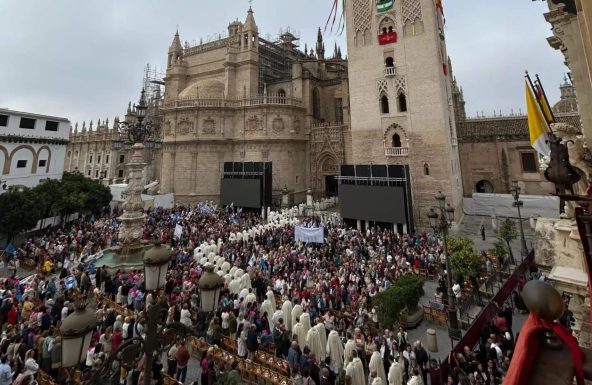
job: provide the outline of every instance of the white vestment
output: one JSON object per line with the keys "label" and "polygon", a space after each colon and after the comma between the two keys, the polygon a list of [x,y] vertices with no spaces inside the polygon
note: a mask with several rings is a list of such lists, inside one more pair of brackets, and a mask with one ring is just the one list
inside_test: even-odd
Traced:
{"label": "white vestment", "polygon": [[276,310],[271,319],[270,324],[270,332],[273,333],[275,329],[279,322],[279,319],[283,317],[283,312],[280,310]]}
{"label": "white vestment", "polygon": [[294,305],[291,313],[292,317],[292,329],[299,321],[300,317],[303,312],[302,306],[298,304]]}
{"label": "white vestment", "polygon": [[308,332],[311,328],[310,316],[309,313],[305,312],[301,314],[299,319],[302,324],[304,327],[305,333],[309,333]]}
{"label": "white vestment", "polygon": [[344,348],[337,331],[333,330],[329,334],[326,345],[326,352],[330,359],[330,369],[338,375],[343,366]]}
{"label": "white vestment", "polygon": [[273,311],[274,313],[276,309],[277,311],[277,305],[275,299],[275,297],[273,291],[269,290],[266,294],[267,298],[270,302],[271,303],[273,308]]}
{"label": "white vestment", "polygon": [[352,362],[347,366],[352,365],[353,365],[350,376],[351,376],[352,380],[352,385],[366,385],[366,378],[362,361],[357,357],[355,357]]}
{"label": "white vestment", "polygon": [[370,358],[369,367],[370,373],[372,370],[376,370],[377,376],[381,379],[382,383],[383,384],[387,384],[383,361],[383,360],[380,353],[381,352],[375,351]]}
{"label": "white vestment", "polygon": [[255,294],[251,292],[252,293],[247,294],[245,298],[245,304],[255,304],[257,301],[256,295]]}
{"label": "white vestment", "polygon": [[324,357],[325,347],[322,345],[320,337],[317,329],[311,328],[308,332],[306,336],[306,344],[314,355],[317,360],[320,360],[320,357]]}
{"label": "white vestment", "polygon": [[396,361],[391,364],[389,371],[388,378],[389,385],[403,385],[403,382],[402,369],[399,363],[399,362]]}
{"label": "white vestment", "polygon": [[327,334],[326,329],[324,325],[324,323],[319,323],[312,328],[316,329],[318,331],[320,338],[322,348],[323,346],[323,351],[321,356],[319,358],[320,361],[324,361],[324,360],[326,356]]}
{"label": "white vestment", "polygon": [[347,363],[352,356],[352,352],[356,350],[356,345],[354,340],[350,339],[346,342],[344,349],[344,356],[343,361]]}
{"label": "white vestment", "polygon": [[286,328],[286,330],[291,331],[292,329],[292,303],[288,300],[287,300],[283,303],[282,307],[283,317]]}
{"label": "white vestment", "polygon": [[[270,320],[275,310],[269,301],[269,300],[266,299],[261,305],[260,313],[263,315],[263,313],[267,313],[267,319]],[[265,325],[262,326],[265,327]]]}
{"label": "white vestment", "polygon": [[296,335],[298,340],[299,345],[303,348],[306,344],[306,333],[304,329],[304,326],[299,322],[293,326],[292,333]]}

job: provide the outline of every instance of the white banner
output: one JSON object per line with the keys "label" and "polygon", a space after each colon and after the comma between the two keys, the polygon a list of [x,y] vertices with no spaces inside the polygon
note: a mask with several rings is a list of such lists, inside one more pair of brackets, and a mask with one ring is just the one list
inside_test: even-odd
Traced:
{"label": "white banner", "polygon": [[295,226],[295,241],[301,241],[311,243],[324,243],[324,227],[312,228],[305,227],[299,226]]}
{"label": "white banner", "polygon": [[183,231],[183,227],[179,224],[178,223],[175,227],[174,237],[175,236],[180,239]]}

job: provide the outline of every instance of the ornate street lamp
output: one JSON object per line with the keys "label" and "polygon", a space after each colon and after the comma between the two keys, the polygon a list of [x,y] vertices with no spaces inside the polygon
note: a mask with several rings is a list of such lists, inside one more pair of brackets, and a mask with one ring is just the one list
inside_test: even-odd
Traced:
{"label": "ornate street lamp", "polygon": [[523,260],[528,254],[528,251],[524,234],[523,225],[521,215],[521,207],[523,206],[523,202],[519,200],[520,196],[521,189],[518,184],[517,180],[512,180],[511,184],[511,188],[510,190],[512,195],[514,199],[513,206],[517,208],[519,221],[519,225],[521,240],[521,255]]}
{"label": "ornate street lamp", "polygon": [[436,209],[431,207],[427,215],[431,226],[434,231],[442,235],[444,252],[445,256],[447,285],[448,307],[449,333],[451,340],[460,340],[461,334],[458,322],[455,300],[455,296],[452,289],[452,274],[450,256],[447,247],[447,243],[448,229],[454,220],[454,209],[450,204],[446,204],[446,197],[440,190],[435,198],[438,205]]}
{"label": "ornate street lamp", "polygon": [[200,291],[200,311],[203,313],[211,313],[216,309],[218,302],[221,288],[223,287],[224,283],[223,279],[218,274],[214,273],[213,265],[209,264],[206,264],[204,273],[203,273],[198,282],[198,287]]}
{"label": "ornate street lamp", "polygon": [[74,367],[83,362],[86,358],[87,351],[90,345],[93,331],[96,325],[96,317],[94,311],[87,308],[87,302],[80,302],[76,304],[76,310],[63,321],[60,327],[60,332],[62,339],[62,359],[61,363],[63,367],[68,368]]}
{"label": "ornate street lamp", "polygon": [[144,266],[144,279],[146,290],[153,291],[157,290],[165,285],[168,268],[168,264],[170,260],[170,247],[161,245],[159,241],[156,241],[153,247],[146,251],[143,258]]}

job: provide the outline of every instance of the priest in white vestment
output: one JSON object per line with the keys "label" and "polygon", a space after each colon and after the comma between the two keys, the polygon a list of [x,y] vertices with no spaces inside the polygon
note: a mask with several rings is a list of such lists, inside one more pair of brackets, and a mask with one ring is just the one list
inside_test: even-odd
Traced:
{"label": "priest in white vestment", "polygon": [[326,353],[329,358],[330,356],[330,368],[334,373],[339,374],[343,366],[344,362],[343,358],[344,356],[344,348],[338,332],[334,330],[329,333],[326,345]]}
{"label": "priest in white vestment", "polygon": [[292,334],[297,336],[298,342],[302,350],[306,345],[306,334],[303,324],[299,322],[294,325],[292,330]]}
{"label": "priest in white vestment", "polygon": [[297,304],[295,305],[294,305],[291,313],[292,315],[292,329],[299,321],[300,323],[300,316],[302,315],[303,311],[303,309],[301,305]]}
{"label": "priest in white vestment", "polygon": [[399,361],[395,360],[391,365],[389,369],[388,378],[388,385],[403,385],[403,373],[404,365],[400,364]]}
{"label": "priest in white vestment", "polygon": [[379,351],[374,351],[370,359],[369,366],[369,370],[371,371],[375,370],[377,375],[381,380],[383,384],[387,384],[386,379],[386,375],[385,373],[383,359]]}
{"label": "priest in white vestment", "polygon": [[291,301],[287,300],[283,303],[282,307],[283,317],[286,329],[286,330],[291,331],[292,331],[292,325],[293,327],[292,320],[292,305]]}

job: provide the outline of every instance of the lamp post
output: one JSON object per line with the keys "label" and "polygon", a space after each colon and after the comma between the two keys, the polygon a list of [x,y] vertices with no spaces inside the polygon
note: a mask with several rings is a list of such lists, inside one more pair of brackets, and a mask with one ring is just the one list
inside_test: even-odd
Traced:
{"label": "lamp post", "polygon": [[514,199],[513,206],[517,208],[519,221],[519,225],[521,240],[521,255],[523,260],[528,254],[528,251],[524,234],[523,225],[521,215],[521,207],[523,206],[523,202],[519,200],[521,190],[516,180],[511,181],[511,193]]}
{"label": "lamp post", "polygon": [[200,291],[200,309],[201,313],[211,313],[216,309],[219,299],[220,291],[224,284],[222,277],[215,273],[213,265],[208,263],[205,267],[205,270],[198,282],[198,287]]}
{"label": "lamp post", "polygon": [[450,204],[446,204],[446,197],[439,191],[435,198],[437,202],[437,209],[431,208],[428,214],[430,225],[434,231],[440,233],[443,238],[443,244],[445,257],[447,285],[448,306],[449,334],[451,341],[455,340],[460,340],[461,335],[459,327],[455,302],[455,296],[452,289],[452,274],[450,256],[447,247],[447,243],[448,229],[454,220],[454,209]]}

